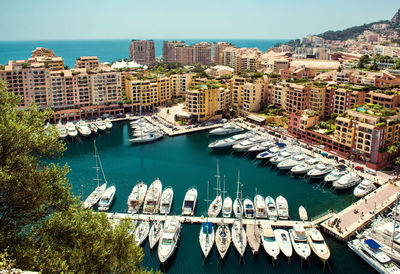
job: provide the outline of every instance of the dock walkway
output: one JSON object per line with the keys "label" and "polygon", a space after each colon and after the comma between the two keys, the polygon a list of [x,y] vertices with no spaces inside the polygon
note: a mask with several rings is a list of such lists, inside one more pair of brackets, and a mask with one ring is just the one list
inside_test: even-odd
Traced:
{"label": "dock walkway", "polygon": [[330,218],[322,223],[321,227],[329,234],[340,240],[345,241],[349,240],[357,231],[359,231],[371,222],[376,216],[389,208],[395,201],[400,190],[400,187],[396,184],[389,183],[380,187],[362,199],[359,200],[340,212],[334,215]]}

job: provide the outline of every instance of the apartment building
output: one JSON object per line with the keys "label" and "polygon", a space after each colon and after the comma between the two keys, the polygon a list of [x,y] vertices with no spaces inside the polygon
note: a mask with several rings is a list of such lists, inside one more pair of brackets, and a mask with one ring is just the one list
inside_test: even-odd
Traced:
{"label": "apartment building", "polygon": [[83,56],[78,58],[77,58],[74,65],[75,69],[92,69],[96,68],[100,66],[100,63],[97,56]]}
{"label": "apartment building", "polygon": [[213,63],[217,65],[222,65],[223,63],[223,51],[228,47],[233,47],[233,45],[227,42],[215,42],[217,43],[213,43]]}
{"label": "apartment building", "polygon": [[156,62],[155,55],[155,45],[153,40],[132,40],[132,41],[129,47],[129,57],[131,61],[135,61],[137,63],[141,65],[150,65],[155,63]]}
{"label": "apartment building", "polygon": [[285,86],[281,83],[278,83],[274,84],[269,84],[268,87],[268,103],[280,108],[283,110],[287,109],[286,108],[286,95],[287,91],[286,86]]}
{"label": "apartment building", "polygon": [[32,56],[33,58],[38,57],[55,57],[55,56],[54,52],[50,49],[45,48],[41,47],[37,47],[36,49],[32,51]]}
{"label": "apartment building", "polygon": [[312,84],[311,84],[307,86],[309,87],[309,93],[308,108],[316,113],[317,113],[318,116],[323,117],[325,114],[325,107],[326,87],[324,86],[316,86]]}
{"label": "apartment building", "polygon": [[227,88],[220,87],[218,90],[217,107],[217,111],[221,113],[228,111],[231,105],[231,100],[232,96],[231,94],[231,90]]}
{"label": "apartment building", "polygon": [[57,71],[64,70],[64,62],[62,58],[63,57],[52,57],[44,56],[40,56],[38,57],[30,58],[26,61],[29,63],[42,63],[44,67],[49,68],[50,71]]}
{"label": "apartment building", "polygon": [[286,111],[289,113],[296,113],[304,110],[308,108],[309,92],[309,88],[303,85],[301,85],[290,83],[287,89],[286,98]]}
{"label": "apartment building", "polygon": [[110,70],[111,71],[104,71],[100,73],[98,72],[92,72],[88,75],[90,75],[90,88],[92,96],[92,105],[102,105],[108,103],[117,103],[122,101],[121,82],[121,76],[118,72]]}
{"label": "apartment building", "polygon": [[255,72],[259,68],[260,62],[259,57],[255,54],[240,54],[236,56],[234,67],[236,73],[245,72],[243,71],[251,72]]}
{"label": "apartment building", "polygon": [[365,93],[361,91],[355,91],[348,89],[342,88],[342,87],[335,90],[333,100],[333,113],[340,114],[344,113],[347,110],[351,107],[355,105],[363,104],[364,100]]}
{"label": "apartment building", "polygon": [[168,77],[162,77],[157,79],[157,105],[162,105],[166,104],[167,101],[172,99],[173,93],[170,86],[170,78]]}
{"label": "apartment building", "polygon": [[191,114],[193,118],[200,122],[204,121],[216,115],[218,111],[218,107],[219,105],[218,101],[219,95],[219,88],[214,88],[200,87],[196,89],[188,90],[185,99],[185,105],[187,112]]}
{"label": "apartment building", "polygon": [[232,80],[232,101],[233,105],[237,108],[241,108],[242,107],[243,97],[244,84],[246,83],[246,79],[244,78],[235,76]]}
{"label": "apartment building", "polygon": [[233,68],[235,67],[236,59],[236,53],[237,49],[235,47],[231,46],[230,47],[226,47],[222,52],[222,65],[227,66],[229,66]]}
{"label": "apartment building", "polygon": [[185,42],[181,41],[164,41],[163,44],[163,54],[162,54],[164,63],[165,62],[170,63],[176,62],[177,58],[176,56],[176,52],[175,48],[178,47],[183,47],[185,46]]}
{"label": "apartment building", "polygon": [[143,110],[149,110],[153,109],[153,107],[157,105],[158,99],[158,91],[157,86],[158,86],[156,81],[142,80],[133,80],[128,82],[126,88],[126,96],[131,102],[137,111],[141,105]]}
{"label": "apartment building", "polygon": [[191,80],[193,75],[194,74],[188,73],[184,74],[174,74],[170,76],[170,84],[171,92],[173,97],[177,97],[185,95],[187,90],[191,84]]}
{"label": "apartment building", "polygon": [[389,94],[382,92],[378,92],[370,91],[365,94],[364,103],[368,103],[373,104],[380,105],[383,107],[394,110],[395,109],[399,107],[400,103],[400,96],[399,91],[394,90]]}
{"label": "apartment building", "polygon": [[243,89],[243,95],[242,102],[238,105],[240,105],[242,110],[246,112],[255,112],[260,111],[262,106],[265,101],[264,87],[263,83],[260,82],[256,83],[250,83],[248,82],[244,84]]}
{"label": "apartment building", "polygon": [[179,63],[182,65],[203,64],[202,65],[210,64],[212,60],[211,51],[211,43],[203,42],[189,46],[186,45],[185,42],[177,41],[164,41],[163,48],[163,58],[165,62],[174,63]]}

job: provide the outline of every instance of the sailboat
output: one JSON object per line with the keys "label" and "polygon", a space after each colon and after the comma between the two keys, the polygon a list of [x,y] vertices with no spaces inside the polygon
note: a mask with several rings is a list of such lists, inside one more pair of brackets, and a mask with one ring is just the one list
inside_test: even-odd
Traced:
{"label": "sailboat", "polygon": [[116,188],[115,186],[111,186],[107,188],[102,195],[100,200],[98,204],[98,210],[101,211],[108,211],[110,208],[114,198],[116,190]]}
{"label": "sailboat", "polygon": [[[232,201],[228,196],[226,199],[225,196],[226,192],[225,187],[225,176],[224,178],[224,189],[222,193],[223,193],[224,199],[224,209],[222,221],[218,226],[216,232],[216,238],[215,240],[218,252],[219,252],[221,259],[225,259],[224,258],[229,248],[231,241],[231,234],[228,225],[224,224],[224,219],[228,214],[225,212],[229,211],[229,216],[227,217],[230,217],[232,208]],[[225,209],[225,201],[229,198],[230,202],[229,210],[226,210]]]}
{"label": "sailboat", "polygon": [[[240,214],[238,219],[234,221],[232,228],[232,241],[240,256],[243,257],[247,244],[247,239],[245,230],[243,226],[242,219],[242,214]],[[237,198],[241,204],[242,195],[241,194],[240,198],[241,199]],[[238,180],[238,186],[239,184],[239,177],[240,173],[239,171]]]}
{"label": "sailboat", "polygon": [[217,160],[217,174],[216,176],[217,180],[216,193],[217,191],[216,197],[212,202],[208,210],[208,213],[209,217],[217,217],[219,214],[222,208],[222,197],[220,191],[220,184],[219,165]]}
{"label": "sailboat", "polygon": [[[96,143],[94,140],[94,150],[95,154],[94,155],[96,162],[96,170],[97,176],[95,180],[97,181],[97,186],[92,193],[88,196],[84,202],[84,207],[86,208],[90,208],[97,204],[99,201],[107,186],[107,182],[104,173],[101,162],[100,157],[97,150]],[[99,169],[100,169],[103,176],[104,182],[102,185],[99,185],[100,180],[99,177]]]}
{"label": "sailboat", "polygon": [[[255,220],[254,218],[254,223],[248,223],[246,226],[246,233],[249,245],[253,254],[253,255],[258,253],[259,251],[260,246],[261,242],[260,231],[259,227],[257,224],[257,216],[258,215],[254,214]],[[257,197],[257,188],[255,197]]]}
{"label": "sailboat", "polygon": [[239,169],[238,175],[237,190],[236,195],[237,193],[237,196],[233,204],[233,209],[235,217],[238,218],[242,216],[243,214],[243,206],[240,198],[239,197],[239,192],[240,194],[239,187],[239,183],[240,171]]}
{"label": "sailboat", "polygon": [[157,244],[161,236],[163,228],[163,223],[159,221],[155,222],[154,222],[150,229],[149,236],[148,235],[149,241],[150,250],[151,249]]}
{"label": "sailboat", "polygon": [[[199,239],[201,249],[205,258],[207,258],[207,257],[211,250],[213,246],[215,237],[215,233],[213,228],[213,224],[210,222],[208,222],[208,216],[205,223],[203,221],[202,226],[200,230]],[[209,199],[208,201],[209,193],[209,183],[208,181],[207,188],[207,198],[206,202],[208,206]]]}

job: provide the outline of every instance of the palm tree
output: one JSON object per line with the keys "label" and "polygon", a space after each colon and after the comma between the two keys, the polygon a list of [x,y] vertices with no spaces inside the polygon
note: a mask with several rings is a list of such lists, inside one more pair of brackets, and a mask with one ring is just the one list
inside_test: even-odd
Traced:
{"label": "palm tree", "polygon": [[397,153],[399,149],[399,147],[395,145],[392,145],[388,147],[387,152],[392,155]]}

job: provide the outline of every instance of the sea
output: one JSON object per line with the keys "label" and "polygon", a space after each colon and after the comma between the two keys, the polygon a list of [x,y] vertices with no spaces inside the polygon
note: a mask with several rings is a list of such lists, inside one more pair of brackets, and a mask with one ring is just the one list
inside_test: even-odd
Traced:
{"label": "sea", "polygon": [[[9,60],[25,60],[31,56],[31,52],[37,47],[45,47],[53,50],[57,56],[63,57],[65,65],[73,68],[76,59],[82,56],[98,56],[100,62],[112,62],[123,59],[129,59],[129,47],[131,39],[119,39],[115,40],[61,40],[39,41],[0,41],[0,64],[6,65]],[[205,41],[210,43],[224,41],[232,43],[238,47],[257,48],[264,52],[268,49],[272,47],[277,43],[283,43],[288,41],[286,40],[267,39],[262,40],[252,39],[182,39],[173,38],[164,40],[183,40],[189,45]],[[162,57],[163,40],[154,38],[156,51],[156,57]]]}
{"label": "sea", "polygon": [[[330,209],[341,210],[357,200],[351,192],[335,192],[328,186],[322,186],[320,180],[312,180],[302,177],[295,177],[279,170],[275,167],[255,159],[253,155],[247,155],[226,151],[213,151],[207,147],[210,142],[222,138],[211,135],[206,131],[174,137],[167,137],[157,142],[140,145],[133,145],[128,142],[131,133],[128,121],[114,123],[112,130],[96,137],[80,138],[74,141],[66,141],[67,150],[59,161],[61,165],[68,164],[72,170],[68,175],[74,194],[86,197],[96,186],[95,178],[94,139],[100,155],[108,185],[115,185],[117,190],[111,212],[127,212],[127,198],[134,185],[140,180],[149,185],[156,179],[160,179],[164,187],[171,186],[174,191],[172,215],[180,214],[184,195],[189,188],[196,187],[198,191],[198,200],[195,216],[206,216],[207,212],[206,194],[208,181],[210,185],[210,198],[215,197],[216,176],[218,162],[222,181],[226,182],[227,195],[235,199],[239,169],[240,171],[240,181],[243,185],[243,197],[253,198],[256,193],[275,198],[281,194],[288,200],[291,219],[299,219],[298,209],[301,205],[305,207],[310,217],[316,217]],[[148,269],[159,270],[168,273],[302,273],[323,273],[323,265],[315,255],[311,256],[308,263],[301,263],[299,257],[294,254],[289,262],[281,253],[278,262],[273,264],[271,259],[261,248],[258,256],[253,256],[248,248],[241,262],[235,248],[231,246],[224,261],[220,260],[217,250],[213,248],[207,260],[204,260],[198,241],[200,225],[183,225],[178,247],[172,258],[164,265],[159,264],[156,249],[151,251],[147,240],[144,244],[143,249],[145,254],[142,265]],[[329,263],[325,268],[325,273],[373,273],[372,268],[355,255],[346,245],[326,235],[324,235],[332,254]]]}

